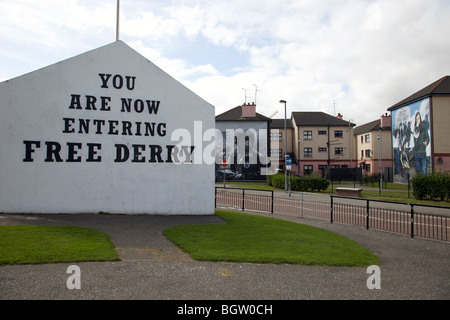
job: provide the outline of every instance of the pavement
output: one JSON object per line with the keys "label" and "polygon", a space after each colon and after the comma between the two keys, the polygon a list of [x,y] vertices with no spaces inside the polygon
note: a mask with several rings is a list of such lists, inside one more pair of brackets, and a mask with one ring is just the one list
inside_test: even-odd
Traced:
{"label": "pavement", "polygon": [[[108,233],[122,260],[111,262],[60,263],[37,265],[9,265],[0,267],[0,300],[234,300],[450,300],[450,243],[417,238],[353,226],[311,219],[276,216],[275,217],[315,226],[342,234],[356,241],[379,256],[381,289],[368,289],[367,280],[373,274],[365,268],[240,263],[208,262],[195,261],[165,238],[161,231],[172,225],[225,223],[216,216],[124,215],[72,214],[0,214],[0,225],[26,224],[35,225],[73,225],[89,227]],[[68,289],[66,283],[70,275],[67,270],[73,263],[80,267],[81,289]]]}

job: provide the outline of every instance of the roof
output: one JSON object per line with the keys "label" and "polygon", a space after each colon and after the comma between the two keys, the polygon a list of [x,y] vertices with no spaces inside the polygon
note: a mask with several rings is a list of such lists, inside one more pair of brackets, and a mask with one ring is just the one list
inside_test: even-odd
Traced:
{"label": "roof", "polygon": [[[272,119],[270,126],[271,129],[284,129],[284,121],[285,119]],[[288,128],[292,128],[294,127],[292,123],[291,119],[286,119],[286,126]]]}
{"label": "roof", "polygon": [[271,119],[258,113],[256,113],[256,117],[254,118],[242,118],[242,106],[239,106],[216,116],[216,121],[271,121]]}
{"label": "roof", "polygon": [[373,130],[379,130],[381,121],[380,119],[373,121],[354,128],[353,134],[356,135],[372,131]]}
{"label": "roof", "polygon": [[397,109],[403,106],[430,96],[435,95],[450,95],[450,76],[445,76],[440,79],[434,82],[422,89],[392,106],[386,110],[390,111]]}
{"label": "roof", "polygon": [[294,119],[297,126],[326,126],[330,125],[331,126],[355,126],[355,124],[345,120],[340,119],[334,116],[332,116],[323,112],[292,112],[292,118]]}

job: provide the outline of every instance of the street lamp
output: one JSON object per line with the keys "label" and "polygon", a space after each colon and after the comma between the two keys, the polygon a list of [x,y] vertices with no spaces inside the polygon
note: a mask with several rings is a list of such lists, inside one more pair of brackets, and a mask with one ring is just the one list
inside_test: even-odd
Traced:
{"label": "street lamp", "polygon": [[[284,100],[280,100],[279,102],[280,104],[284,104],[285,113],[284,124],[284,130],[285,134],[284,139],[285,149],[284,147],[285,158],[286,160],[287,152],[287,134],[286,119],[287,115],[286,106],[287,102]],[[286,162],[285,164],[285,191],[287,191],[287,181],[286,166]]]}

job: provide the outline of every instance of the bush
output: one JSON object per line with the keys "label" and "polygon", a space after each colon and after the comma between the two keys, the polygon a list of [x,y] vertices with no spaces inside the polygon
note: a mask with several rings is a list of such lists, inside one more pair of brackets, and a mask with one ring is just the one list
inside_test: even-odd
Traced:
{"label": "bush", "polygon": [[[319,192],[328,188],[330,183],[327,179],[319,177],[313,175],[311,176],[305,177],[291,176],[291,191],[317,191]],[[281,189],[285,189],[285,175],[281,173],[274,174],[276,175],[267,176],[267,180],[268,184],[277,188]]]}
{"label": "bush", "polygon": [[278,173],[276,174],[271,176],[271,183],[270,185],[280,189],[284,189],[285,187],[285,178],[284,174]]}
{"label": "bush", "polygon": [[424,199],[429,199],[434,200],[439,199],[443,201],[450,199],[450,171],[441,171],[439,172],[433,172],[433,174],[428,176],[422,174],[418,174],[411,179],[412,191],[414,198],[421,200]]}
{"label": "bush", "polygon": [[361,184],[363,185],[367,185],[377,183],[379,182],[379,177],[371,175],[363,175],[361,179]]}
{"label": "bush", "polygon": [[411,179],[412,193],[414,198],[421,200],[425,198],[427,194],[427,176],[422,174],[418,174]]}

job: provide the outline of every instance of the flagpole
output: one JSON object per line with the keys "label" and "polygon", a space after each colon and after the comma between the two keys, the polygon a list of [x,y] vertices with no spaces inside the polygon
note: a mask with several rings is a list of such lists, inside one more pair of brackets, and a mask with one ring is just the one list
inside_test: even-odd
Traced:
{"label": "flagpole", "polygon": [[116,28],[116,41],[120,40],[119,39],[119,12],[120,0],[117,0],[117,11]]}

